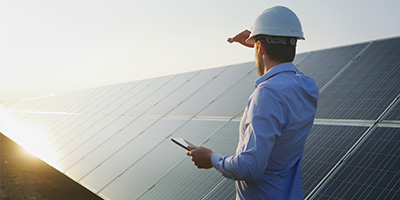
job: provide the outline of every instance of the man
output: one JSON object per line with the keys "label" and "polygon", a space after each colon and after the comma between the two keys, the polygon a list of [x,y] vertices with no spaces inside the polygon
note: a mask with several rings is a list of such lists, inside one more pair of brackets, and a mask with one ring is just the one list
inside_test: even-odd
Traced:
{"label": "man", "polygon": [[189,147],[187,154],[198,168],[215,168],[225,177],[236,180],[236,199],[303,199],[301,171],[300,167],[306,139],[312,126],[317,106],[318,90],[314,80],[301,73],[292,63],[294,58],[297,39],[304,39],[300,22],[295,14],[286,7],[277,6],[266,10],[257,18],[252,28],[252,32],[244,30],[233,38],[229,38],[228,42],[238,42],[244,45],[255,49],[255,61],[258,72],[261,77],[256,81],[256,88],[250,98],[242,117],[239,132],[239,141],[235,155],[222,156],[205,147]]}

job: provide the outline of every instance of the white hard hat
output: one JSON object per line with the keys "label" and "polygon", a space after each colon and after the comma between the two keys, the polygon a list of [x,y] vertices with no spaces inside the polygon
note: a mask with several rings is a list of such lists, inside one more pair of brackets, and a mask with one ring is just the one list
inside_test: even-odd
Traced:
{"label": "white hard hat", "polygon": [[255,44],[255,36],[260,35],[278,36],[285,37],[291,37],[305,40],[302,30],[301,24],[298,18],[294,12],[287,8],[282,6],[277,6],[268,9],[263,12],[255,21],[252,27],[252,31],[249,37],[246,42],[250,44]]}

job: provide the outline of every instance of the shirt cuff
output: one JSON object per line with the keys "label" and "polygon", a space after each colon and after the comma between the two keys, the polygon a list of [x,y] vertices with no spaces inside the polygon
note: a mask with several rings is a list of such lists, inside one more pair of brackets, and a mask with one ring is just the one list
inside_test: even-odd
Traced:
{"label": "shirt cuff", "polygon": [[219,154],[215,153],[214,153],[211,158],[211,160],[213,167],[217,169],[218,170],[220,170],[220,165],[222,164],[220,164],[223,159],[223,156]]}

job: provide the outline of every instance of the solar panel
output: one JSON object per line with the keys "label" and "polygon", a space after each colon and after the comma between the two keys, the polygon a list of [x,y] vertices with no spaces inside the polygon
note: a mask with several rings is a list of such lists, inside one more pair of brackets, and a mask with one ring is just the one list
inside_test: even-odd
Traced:
{"label": "solar panel", "polygon": [[152,95],[154,93],[156,93],[161,90],[162,87],[172,80],[176,78],[177,75],[170,75],[172,76],[168,76],[160,77],[153,81],[147,83],[147,85],[141,90],[135,93],[133,92],[122,93],[130,96],[121,97],[117,98],[117,100],[121,99],[123,101],[117,102],[114,100],[109,101],[110,106],[107,109],[105,108],[102,109],[104,114],[108,114],[115,113],[121,115],[127,115],[128,111],[135,107],[142,102],[146,101],[148,97]]}
{"label": "solar panel", "polygon": [[318,103],[317,118],[340,119],[367,119],[376,120],[385,109],[400,92],[400,80],[398,76],[400,73],[400,52],[400,38],[385,40],[376,42],[358,59],[346,70],[320,95]]}
{"label": "solar panel", "polygon": [[102,163],[109,159],[125,145],[131,140],[132,140],[153,124],[155,123],[157,119],[151,118],[143,118],[145,117],[135,119],[125,126],[121,126],[119,130],[110,134],[110,138],[102,143],[98,143],[97,146],[87,149],[88,153],[80,155],[73,163],[69,164],[69,168],[66,169],[66,173],[71,175],[73,177],[78,181],[88,174],[92,171],[99,167]]}
{"label": "solar panel", "polygon": [[320,89],[340,71],[344,67],[362,51],[368,44],[362,43],[364,44],[360,44],[330,49],[313,52],[308,53],[305,59],[299,60],[299,63],[294,62],[300,71],[301,71],[308,76],[314,79],[319,89]]}
{"label": "solar panel", "polygon": [[254,69],[249,68],[247,64],[242,65],[236,65],[227,67],[224,72],[215,77],[201,88],[191,95],[175,108],[166,115],[171,116],[193,116],[202,111],[205,107],[211,103],[218,97],[231,87],[243,77]]}
{"label": "solar panel", "polygon": [[[118,199],[136,199],[169,171],[177,166],[183,159],[190,164],[186,155],[186,151],[171,142],[170,138],[166,138],[162,143],[154,148],[139,161],[133,165],[121,175],[114,179],[109,181],[108,185],[104,189],[100,191],[100,194],[104,196],[112,196]],[[227,122],[223,121],[193,119],[173,133],[170,137],[182,137],[195,144],[199,145],[219,129]],[[192,164],[189,168],[195,168]],[[77,164],[76,168],[80,168]],[[133,180],[132,177],[136,177]]]}
{"label": "solar panel", "polygon": [[[0,130],[7,136],[23,146],[29,143],[29,138],[38,137],[53,155],[52,159],[42,158],[48,163],[105,199],[235,199],[234,181],[224,178],[215,170],[200,170],[195,167],[183,150],[170,141],[170,137],[182,137],[196,144],[206,146],[221,154],[234,154],[237,145],[239,121],[249,96],[254,91],[254,81],[259,77],[253,61],[240,64],[100,87],[57,95],[3,104],[2,108],[10,112],[0,114]],[[302,72],[314,78],[321,91],[315,123],[306,143],[302,164],[304,195],[321,199],[331,198],[344,199],[348,198],[399,199],[399,157],[400,83],[400,37],[304,53],[296,55],[294,63]],[[378,120],[378,116],[384,116],[383,121]]]}
{"label": "solar panel", "polygon": [[208,70],[203,70],[198,73],[193,77],[186,82],[160,101],[149,110],[148,110],[142,115],[157,116],[163,116],[170,112],[173,109],[179,105],[207,83],[227,69],[227,67],[221,67]]}
{"label": "solar panel", "polygon": [[395,104],[393,108],[393,109],[389,111],[388,115],[383,119],[386,120],[400,120],[400,100],[397,100],[396,106]]}
{"label": "solar panel", "polygon": [[247,103],[249,97],[253,91],[255,86],[254,82],[259,76],[255,68],[243,77],[224,93],[220,96],[214,101],[210,103],[207,107],[197,114],[197,116],[210,117],[227,117],[231,118],[238,114],[242,110],[243,110]]}
{"label": "solar panel", "polygon": [[343,166],[326,184],[320,192],[316,195],[315,199],[400,199],[400,128],[394,128],[378,127],[345,162]]}
{"label": "solar panel", "polygon": [[[163,177],[150,189],[145,192],[139,199],[201,199],[219,183],[224,178],[215,170],[200,170],[195,167],[188,156],[187,159],[183,160]],[[223,154],[234,154],[238,140],[238,134],[239,122],[231,122],[213,135],[210,138],[203,146],[209,147],[214,151]]]}
{"label": "solar panel", "polygon": [[341,159],[345,154],[368,128],[369,127],[357,126],[322,125],[314,125],[306,142],[302,163],[303,185],[304,198],[306,197]]}
{"label": "solar panel", "polygon": [[154,106],[156,105],[165,98],[169,96],[172,92],[176,90],[199,73],[198,71],[194,71],[196,72],[191,72],[179,74],[170,81],[165,84],[165,85],[155,92],[154,92],[143,101],[142,101],[136,105],[131,105],[131,107],[126,110],[122,110],[120,111],[116,110],[112,111],[111,115],[119,115],[125,113],[127,114],[125,115],[136,115],[138,116],[143,114]]}
{"label": "solar panel", "polygon": [[170,119],[164,118],[158,120],[136,136],[118,145],[114,143],[113,145],[117,145],[117,151],[107,158],[98,166],[83,177],[78,177],[80,179],[96,191],[98,191],[108,184],[112,180],[126,170],[152,149],[158,145],[168,136],[181,126],[188,120],[184,119]]}
{"label": "solar panel", "polygon": [[206,196],[202,199],[209,200],[215,199],[222,200],[230,200],[235,199],[236,195],[235,188],[235,182],[234,180],[226,179],[226,178],[222,180],[219,185],[218,185]]}

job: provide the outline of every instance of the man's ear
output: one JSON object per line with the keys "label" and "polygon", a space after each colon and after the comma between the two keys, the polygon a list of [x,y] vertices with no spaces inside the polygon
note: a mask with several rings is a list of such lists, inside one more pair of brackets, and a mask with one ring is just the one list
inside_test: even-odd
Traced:
{"label": "man's ear", "polygon": [[263,53],[264,55],[264,44],[260,41],[255,42],[257,43],[257,47],[258,55],[260,55],[260,57]]}

